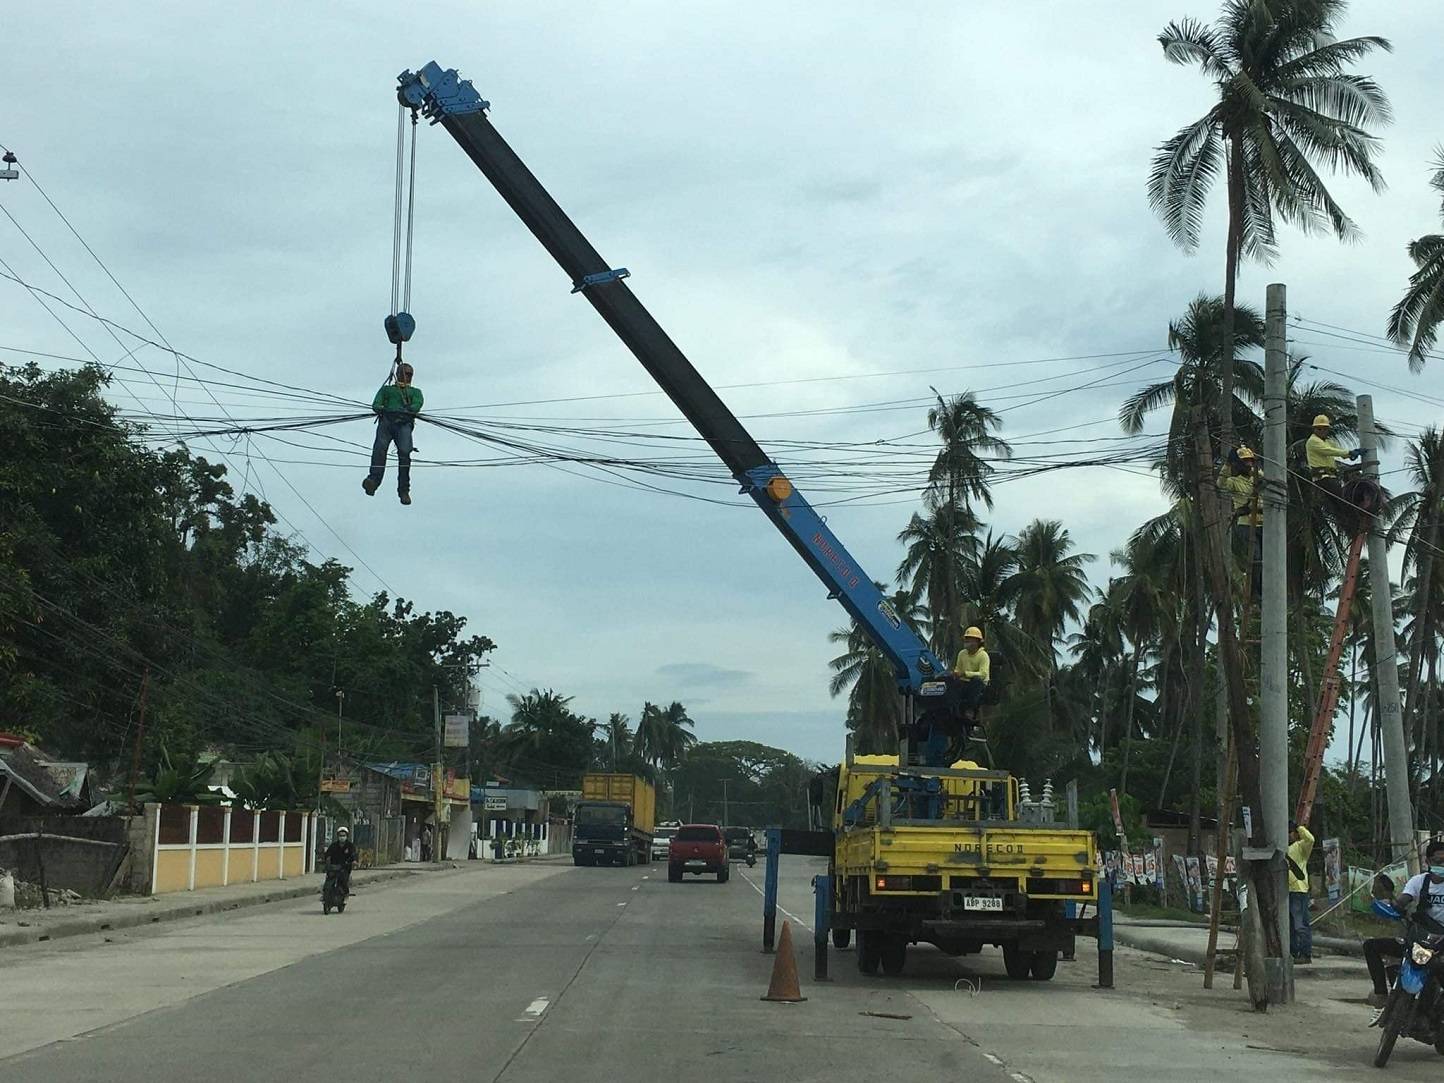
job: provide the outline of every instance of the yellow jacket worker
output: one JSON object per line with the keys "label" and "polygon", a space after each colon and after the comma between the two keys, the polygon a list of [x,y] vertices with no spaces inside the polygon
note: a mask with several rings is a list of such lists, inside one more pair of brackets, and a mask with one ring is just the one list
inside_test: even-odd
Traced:
{"label": "yellow jacket worker", "polygon": [[990,659],[983,645],[983,632],[976,626],[969,626],[964,633],[962,649],[957,656],[954,673],[964,681],[962,707],[967,710],[974,711],[980,706],[986,689],[990,681]]}
{"label": "yellow jacket worker", "polygon": [[1312,433],[1306,441],[1307,464],[1315,477],[1336,477],[1338,460],[1344,458],[1357,458],[1359,450],[1348,451],[1332,443],[1330,439],[1331,420],[1327,415],[1321,414],[1313,418]]}

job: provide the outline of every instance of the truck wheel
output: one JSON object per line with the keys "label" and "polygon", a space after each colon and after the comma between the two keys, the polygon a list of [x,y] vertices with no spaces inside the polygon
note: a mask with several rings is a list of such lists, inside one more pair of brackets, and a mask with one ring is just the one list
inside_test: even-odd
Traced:
{"label": "truck wheel", "polygon": [[724,884],[728,882],[730,878],[730,866],[724,866],[717,872],[717,881]]}
{"label": "truck wheel", "polygon": [[1058,953],[1054,951],[1040,951],[1033,953],[1030,965],[1031,977],[1037,981],[1049,981],[1054,977],[1058,964]]}
{"label": "truck wheel", "polygon": [[883,940],[880,956],[881,967],[884,974],[891,977],[901,976],[906,963],[907,941],[901,936],[888,936]]}
{"label": "truck wheel", "polygon": [[880,961],[882,949],[882,935],[880,931],[874,930],[863,930],[858,933],[857,965],[859,972],[865,975],[876,975]]}
{"label": "truck wheel", "polygon": [[1032,953],[1023,952],[1016,945],[1008,944],[1003,946],[1003,954],[1005,969],[1010,979],[1017,980],[1025,980],[1029,979],[1032,963]]}
{"label": "truck wheel", "polygon": [[845,949],[850,945],[851,939],[851,930],[846,928],[833,928],[831,931],[831,938],[833,946],[837,949]]}
{"label": "truck wheel", "polygon": [[683,871],[680,865],[670,864],[668,871],[668,879],[670,883],[681,883],[683,879]]}

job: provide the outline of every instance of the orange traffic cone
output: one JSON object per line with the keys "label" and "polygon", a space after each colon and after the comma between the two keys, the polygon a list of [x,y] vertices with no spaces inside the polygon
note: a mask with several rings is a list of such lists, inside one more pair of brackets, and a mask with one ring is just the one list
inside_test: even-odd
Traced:
{"label": "orange traffic cone", "polygon": [[808,999],[801,995],[796,964],[794,957],[789,922],[784,921],[779,942],[774,959],[774,965],[767,994],[760,999],[764,1001],[781,1002],[801,1002]]}

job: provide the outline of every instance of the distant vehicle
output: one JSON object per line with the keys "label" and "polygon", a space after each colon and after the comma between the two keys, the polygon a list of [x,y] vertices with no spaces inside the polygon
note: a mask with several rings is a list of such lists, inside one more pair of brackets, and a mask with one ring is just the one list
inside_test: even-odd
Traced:
{"label": "distant vehicle", "polygon": [[729,859],[746,861],[749,866],[755,864],[757,847],[752,832],[746,828],[736,827],[724,828],[724,836],[727,842]]}
{"label": "distant vehicle", "polygon": [[650,863],[655,801],[655,792],[652,784],[641,778],[622,773],[588,773],[582,779],[582,800],[576,805],[574,813],[572,853],[576,865],[612,864],[625,866]]}
{"label": "distant vehicle", "polygon": [[700,875],[704,873],[715,873],[718,883],[726,883],[730,876],[730,865],[727,854],[727,844],[720,827],[713,825],[682,825],[670,842],[668,856],[668,880],[673,883],[681,882],[685,873]]}
{"label": "distant vehicle", "polygon": [[651,860],[656,861],[665,861],[668,856],[670,840],[675,836],[681,825],[676,823],[658,824],[654,832],[651,847]]}

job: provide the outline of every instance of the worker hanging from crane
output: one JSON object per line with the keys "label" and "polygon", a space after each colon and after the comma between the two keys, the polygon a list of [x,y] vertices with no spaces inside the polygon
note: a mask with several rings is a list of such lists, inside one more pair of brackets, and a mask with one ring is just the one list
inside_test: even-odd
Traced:
{"label": "worker hanging from crane", "polygon": [[[368,496],[374,495],[383,480],[388,450],[394,443],[397,455],[398,494],[401,505],[410,505],[410,462],[414,448],[413,433],[415,420],[424,404],[421,390],[413,385],[414,367],[403,359],[403,344],[411,339],[416,324],[410,313],[416,161],[417,110],[401,106],[398,113],[393,230],[391,313],[384,319],[384,330],[396,351],[386,380],[373,398],[376,428],[369,471],[361,486]],[[411,118],[411,138],[409,178],[404,174],[407,111]]]}
{"label": "worker hanging from crane", "polygon": [[1239,558],[1249,562],[1253,598],[1261,598],[1262,588],[1263,558],[1262,529],[1263,521],[1257,456],[1248,446],[1240,446],[1225,459],[1218,477],[1219,487],[1229,494],[1233,509],[1233,537]]}

